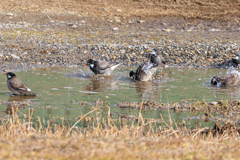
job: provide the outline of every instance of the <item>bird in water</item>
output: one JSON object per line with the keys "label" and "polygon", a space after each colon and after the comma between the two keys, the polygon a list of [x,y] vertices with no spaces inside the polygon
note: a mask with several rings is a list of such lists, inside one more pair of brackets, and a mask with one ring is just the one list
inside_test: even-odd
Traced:
{"label": "bird in water", "polygon": [[20,80],[17,78],[15,74],[11,72],[6,72],[8,73],[2,73],[5,74],[7,77],[7,85],[9,90],[15,95],[29,95],[36,96],[38,95],[33,92],[32,91],[29,87]]}
{"label": "bird in water", "polygon": [[211,84],[214,86],[222,87],[226,86],[230,86],[237,85],[240,81],[240,79],[239,74],[235,73],[229,73],[224,76],[214,76],[211,80]]}
{"label": "bird in water", "polygon": [[152,79],[152,76],[156,70],[156,66],[155,68],[152,63],[147,62],[141,65],[137,68],[136,72],[132,71],[131,70],[129,74],[130,78],[131,78],[135,80],[143,81],[147,81]]}
{"label": "bird in water", "polygon": [[117,67],[121,64],[117,62],[113,62],[101,61],[100,60],[96,61],[92,59],[89,59],[85,65],[84,63],[84,66],[87,65],[90,67],[91,71],[93,71],[96,75],[99,74],[103,74],[105,76],[110,76],[111,72]]}
{"label": "bird in water", "polygon": [[154,49],[153,47],[152,52],[149,53],[149,60],[153,65],[153,66],[158,68],[156,69],[159,69],[162,74],[162,70],[167,67],[166,62],[167,62],[165,58],[161,55],[159,53],[157,49],[155,47]]}
{"label": "bird in water", "polygon": [[240,51],[238,52],[234,55],[234,58],[232,54],[230,57],[231,59],[232,57],[232,61],[235,65],[239,66],[240,62],[240,55],[239,57],[240,52]]}

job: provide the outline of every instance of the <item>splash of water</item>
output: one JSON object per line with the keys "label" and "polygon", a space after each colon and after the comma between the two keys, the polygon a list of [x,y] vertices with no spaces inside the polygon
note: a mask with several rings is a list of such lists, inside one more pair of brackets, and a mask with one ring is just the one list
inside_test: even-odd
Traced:
{"label": "splash of water", "polygon": [[238,75],[239,78],[240,76],[240,72],[238,71],[232,66],[233,67],[230,67],[226,73],[228,74],[233,73]]}
{"label": "splash of water", "polygon": [[85,73],[80,69],[79,69],[81,73],[81,74],[83,77],[87,77]]}

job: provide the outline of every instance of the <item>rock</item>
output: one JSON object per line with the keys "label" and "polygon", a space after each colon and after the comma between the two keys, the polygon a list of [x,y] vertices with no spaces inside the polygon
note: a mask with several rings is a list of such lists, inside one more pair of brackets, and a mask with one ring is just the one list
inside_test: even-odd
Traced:
{"label": "rock", "polygon": [[214,29],[210,29],[209,32],[221,31],[222,30],[218,29],[212,28]]}
{"label": "rock", "polygon": [[174,31],[170,29],[162,29],[162,31],[169,32],[167,33],[172,32]]}
{"label": "rock", "polygon": [[120,30],[116,27],[114,27],[113,30],[115,31]]}
{"label": "rock", "polygon": [[10,12],[5,15],[9,16],[13,16],[14,14]]}
{"label": "rock", "polygon": [[12,58],[15,59],[20,59],[20,57],[14,54],[11,54]]}
{"label": "rock", "polygon": [[217,105],[219,103],[217,102],[210,102],[211,105]]}
{"label": "rock", "polygon": [[145,23],[145,20],[139,20],[138,23]]}
{"label": "rock", "polygon": [[128,23],[131,24],[137,22],[134,20],[129,20]]}
{"label": "rock", "polygon": [[77,28],[77,25],[73,25],[72,28]]}
{"label": "rock", "polygon": [[115,17],[115,21],[118,23],[120,23],[121,22],[120,17]]}
{"label": "rock", "polygon": [[118,9],[115,11],[122,12],[122,10],[120,9]]}

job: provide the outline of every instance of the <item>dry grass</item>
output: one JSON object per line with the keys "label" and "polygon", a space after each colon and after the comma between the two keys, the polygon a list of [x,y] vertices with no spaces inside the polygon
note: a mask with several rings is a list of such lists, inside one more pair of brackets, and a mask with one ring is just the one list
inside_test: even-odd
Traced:
{"label": "dry grass", "polygon": [[141,18],[151,18],[168,16],[179,17],[183,17],[192,19],[201,18],[199,19],[222,20],[233,20],[240,16],[240,0],[202,0],[204,1],[196,0],[135,0],[71,0],[7,0],[2,0],[0,5],[0,9],[5,10],[17,11],[21,10],[34,11],[48,12],[57,13],[70,13],[68,12],[79,14],[86,16],[99,17],[105,17],[110,19],[115,16],[127,18],[134,16]]}
{"label": "dry grass", "polygon": [[[6,119],[1,121],[0,130],[0,135],[1,139],[0,144],[1,151],[0,158],[3,159],[91,159],[237,159],[240,155],[239,151],[240,147],[239,138],[239,132],[237,128],[231,125],[220,128],[216,127],[210,130],[207,128],[202,128],[190,129],[185,126],[179,127],[169,114],[169,122],[162,121],[164,119],[157,120],[143,119],[140,106],[138,118],[134,125],[134,121],[125,119],[111,119],[111,109],[103,103],[98,106],[93,106],[91,111],[78,119],[74,125],[69,125],[67,121],[63,119],[61,124],[55,122],[55,120],[50,120],[46,122],[40,119],[33,121],[32,116],[33,111],[29,109],[28,115],[20,119],[15,112]],[[107,117],[103,117],[103,112],[107,113]],[[17,114],[22,114],[20,111],[16,110]],[[174,123],[177,127],[173,128]]]}

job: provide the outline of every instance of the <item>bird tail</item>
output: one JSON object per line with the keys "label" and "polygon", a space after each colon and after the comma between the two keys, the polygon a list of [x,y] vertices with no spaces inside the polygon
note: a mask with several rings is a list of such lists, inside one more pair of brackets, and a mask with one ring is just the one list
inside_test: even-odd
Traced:
{"label": "bird tail", "polygon": [[121,64],[123,63],[117,63],[117,64],[112,66],[111,69],[112,71]]}

